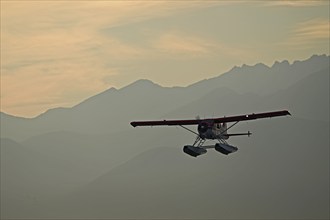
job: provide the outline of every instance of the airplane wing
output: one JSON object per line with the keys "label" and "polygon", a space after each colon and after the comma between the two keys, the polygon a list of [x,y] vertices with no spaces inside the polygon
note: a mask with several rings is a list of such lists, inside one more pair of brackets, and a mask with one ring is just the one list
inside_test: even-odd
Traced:
{"label": "airplane wing", "polygon": [[215,123],[220,123],[235,122],[240,121],[255,120],[261,118],[267,118],[276,117],[280,116],[291,115],[287,110],[284,110],[280,111],[269,112],[259,113],[255,113],[243,115],[234,116],[218,118],[201,119],[189,120],[171,120],[149,121],[134,121],[130,123],[133,127],[142,126],[161,126],[165,125],[169,126],[182,125],[194,125],[198,124],[202,121],[212,121]]}

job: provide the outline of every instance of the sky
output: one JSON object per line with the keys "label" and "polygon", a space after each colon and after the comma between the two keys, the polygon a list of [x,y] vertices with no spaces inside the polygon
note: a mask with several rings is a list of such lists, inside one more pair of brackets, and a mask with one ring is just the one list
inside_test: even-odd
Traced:
{"label": "sky", "polygon": [[186,86],[207,78],[212,78],[228,71],[235,66],[263,63],[270,66],[276,61],[288,60],[289,62],[307,59],[314,54],[329,54],[329,1],[189,1],[27,1],[1,0],[1,112],[23,117],[34,117],[52,108],[61,107],[71,107],[88,98],[112,87],[119,89],[139,79],[148,79],[160,85],[168,87],[177,86]]}

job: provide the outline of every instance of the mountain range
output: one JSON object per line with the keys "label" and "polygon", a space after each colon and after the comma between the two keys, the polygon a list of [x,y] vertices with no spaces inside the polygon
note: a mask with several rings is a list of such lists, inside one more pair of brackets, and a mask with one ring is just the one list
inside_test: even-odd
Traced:
{"label": "mountain range", "polygon": [[[271,103],[273,98],[279,99],[280,107],[291,107],[290,111],[297,111],[297,115],[312,118],[320,116],[320,120],[329,120],[329,105],[320,110],[322,115],[308,115],[310,111],[305,111],[301,108],[295,109],[296,105],[289,106],[294,96],[301,92],[308,96],[304,102],[304,107],[311,106],[307,101],[316,102],[323,100],[313,98],[319,93],[325,101],[329,100],[329,94],[326,86],[329,80],[329,75],[327,69],[329,65],[329,57],[324,55],[320,56],[313,55],[310,59],[303,61],[295,61],[290,65],[287,61],[277,62],[271,67],[261,64],[250,66],[235,67],[230,71],[212,79],[204,80],[187,87],[176,87],[172,88],[162,87],[148,80],[139,80],[119,90],[111,88],[82,102],[71,108],[60,108],[52,109],[32,119],[16,117],[1,113],[0,117],[2,125],[1,137],[6,137],[16,140],[23,140],[30,137],[49,132],[62,131],[97,134],[121,131],[129,129],[129,122],[135,119],[147,119],[160,118],[165,116],[172,117],[182,117],[211,116],[216,114],[226,115],[243,113],[239,110],[233,111],[232,104],[237,105],[238,108],[250,111],[259,111],[273,107]],[[183,115],[178,113],[180,108],[192,108],[187,115],[185,110]],[[251,103],[262,100],[262,104],[258,109]],[[197,107],[202,101],[207,108],[206,112],[202,107]],[[312,103],[318,106],[320,103]]]}
{"label": "mountain range", "polygon": [[[71,108],[60,108],[52,109],[34,118],[22,118],[1,113],[1,218],[163,218],[178,219],[183,218],[196,219],[205,218],[228,219],[232,218],[277,219],[320,219],[329,218],[329,55],[314,55],[307,60],[290,63],[286,61],[276,62],[270,67],[263,64],[235,67],[229,71],[214,78],[206,79],[186,87],[163,87],[145,79],[137,81],[121,89],[111,88],[84,101]],[[292,113],[291,117],[240,123],[233,128],[233,132],[250,130],[254,135],[250,138],[234,138],[229,141],[239,147],[239,151],[227,157],[212,150],[199,158],[191,158],[182,152],[182,146],[193,142],[195,136],[175,128],[131,128],[129,121],[142,120],[217,117],[286,109]]]}

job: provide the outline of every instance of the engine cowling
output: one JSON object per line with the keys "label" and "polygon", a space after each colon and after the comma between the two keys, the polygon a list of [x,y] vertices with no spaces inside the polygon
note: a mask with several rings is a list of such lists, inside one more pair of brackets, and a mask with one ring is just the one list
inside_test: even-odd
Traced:
{"label": "engine cowling", "polygon": [[195,147],[190,145],[187,145],[183,147],[183,149],[184,153],[185,153],[191,156],[196,157],[201,155],[207,153],[207,150],[203,148],[199,147]]}
{"label": "engine cowling", "polygon": [[198,132],[201,134],[205,133],[209,128],[209,127],[208,123],[204,122],[201,122],[198,126]]}
{"label": "engine cowling", "polygon": [[215,145],[215,150],[221,153],[227,155],[235,152],[239,149],[238,148],[227,144],[218,143],[216,144]]}

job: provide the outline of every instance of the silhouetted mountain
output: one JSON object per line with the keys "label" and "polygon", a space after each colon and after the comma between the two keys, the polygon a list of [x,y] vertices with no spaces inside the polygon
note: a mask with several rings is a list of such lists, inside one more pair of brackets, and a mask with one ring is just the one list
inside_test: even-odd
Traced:
{"label": "silhouetted mountain", "polygon": [[269,95],[257,95],[252,93],[248,93],[240,95],[231,89],[229,89],[222,87],[214,89],[202,97],[163,116],[166,118],[185,117],[185,115],[196,116],[196,115],[205,116],[215,116],[220,110],[222,115],[227,115],[240,114],[243,112],[260,112],[272,109],[288,109],[293,115],[295,117],[324,121],[329,121],[329,66],[317,72],[313,73],[302,79],[294,83],[288,88]]}
{"label": "silhouetted mountain", "polygon": [[[218,77],[202,81],[187,87],[164,88],[147,80],[140,80],[121,89],[112,88],[88,99],[72,108],[59,108],[50,110],[33,119],[20,118],[1,113],[1,218],[193,218],[200,219],[210,218],[311,219],[329,218],[329,56],[314,56],[305,61],[297,61],[290,65],[287,61],[275,62],[271,68],[261,64],[237,67]],[[172,127],[132,128],[128,123],[133,120],[147,119],[209,117],[275,110],[288,109],[293,116],[253,122],[242,122],[233,128],[232,132],[251,131],[254,135],[249,138],[239,137],[230,139],[230,143],[239,147],[239,151],[227,157],[213,150],[197,159],[188,156],[182,152],[182,146],[193,142],[195,137],[186,131]]]}
{"label": "silhouetted mountain", "polygon": [[[60,131],[65,131],[83,133],[99,134],[126,130],[129,129],[129,122],[135,119],[145,119],[158,118],[198,100],[208,99],[209,93],[224,92],[226,88],[244,96],[248,95],[250,98],[245,100],[244,104],[252,101],[254,95],[265,96],[272,95],[288,88],[299,81],[312,74],[321,71],[329,71],[329,56],[313,56],[305,61],[296,61],[291,65],[286,61],[274,63],[273,67],[268,67],[263,64],[258,64],[254,66],[243,65],[242,67],[236,67],[224,74],[212,79],[205,80],[184,88],[168,88],[162,87],[147,80],[139,80],[119,90],[112,88],[88,99],[72,108],[59,108],[48,111],[33,119],[26,119],[11,117],[5,114],[1,113],[1,137],[11,138],[15,140],[22,140],[37,135],[49,132]],[[226,115],[231,114],[232,110],[228,113],[222,109],[231,101],[228,95],[226,100],[221,102],[221,108],[217,108],[210,112],[209,107],[207,114]],[[192,117],[196,116],[196,111],[188,115],[185,117]],[[219,98],[206,101],[210,104]],[[198,114],[205,114],[207,113],[199,111]],[[246,109],[244,108],[240,111],[236,111],[240,113]],[[306,87],[312,89],[312,87]]]}
{"label": "silhouetted mountain", "polygon": [[329,69],[329,56],[324,55],[320,56],[315,55],[304,61],[295,61],[290,65],[287,61],[277,62],[271,67],[259,63],[253,66],[244,65],[241,67],[235,67],[228,72],[216,77],[193,84],[189,87],[207,88],[209,90],[216,88],[223,87],[230,88],[241,94],[252,93],[260,95],[268,95],[287,88],[302,79],[311,74],[325,69]]}
{"label": "silhouetted mountain", "polygon": [[14,215],[15,218],[24,218],[28,215],[35,212],[35,210],[31,211],[31,207],[37,207],[52,198],[62,195],[64,195],[82,185],[84,179],[84,173],[79,171],[77,164],[59,158],[55,158],[50,155],[46,155],[22,145],[9,139],[0,139],[1,161],[1,220],[4,213],[6,214]]}
{"label": "silhouetted mountain", "polygon": [[[126,218],[153,219],[157,218],[176,219],[206,219],[210,218],[225,219],[256,219],[300,219],[305,218],[320,219],[328,216],[329,206],[329,124],[322,122],[314,122],[300,119],[284,118],[280,119],[260,121],[252,126],[256,133],[255,137],[237,139],[233,140],[240,148],[239,152],[229,156],[225,156],[211,149],[208,154],[197,159],[186,156],[180,149],[176,148],[163,146],[146,151],[124,164],[119,166],[98,178],[86,187],[63,199],[57,207],[68,216],[78,218]],[[300,129],[302,126],[309,129]],[[309,137],[304,139],[296,137]],[[157,146],[161,146],[158,141]]]}
{"label": "silhouetted mountain", "polygon": [[300,80],[287,89],[266,97],[260,105],[265,107],[271,109],[278,107],[283,108],[287,108],[297,117],[309,119],[329,122],[329,99],[330,101],[329,92],[329,65],[328,68],[323,69],[308,76]]}

